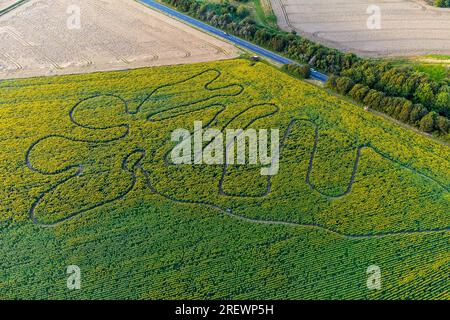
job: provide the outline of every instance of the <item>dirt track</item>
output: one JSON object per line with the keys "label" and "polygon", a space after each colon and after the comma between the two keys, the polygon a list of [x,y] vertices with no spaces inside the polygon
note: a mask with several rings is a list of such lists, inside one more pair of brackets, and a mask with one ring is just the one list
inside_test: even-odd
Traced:
{"label": "dirt track", "polygon": [[[271,0],[274,11],[277,16],[280,27],[288,31],[294,30],[308,38],[345,51],[350,51],[367,56],[412,56],[433,53],[450,54],[450,9],[441,9],[428,6],[423,1],[402,0],[281,0]],[[381,30],[370,30],[367,26],[367,21],[369,17],[367,10],[370,5],[377,5],[381,10]]]}
{"label": "dirt track", "polygon": [[[152,10],[132,0],[33,0],[0,17],[0,79],[48,75],[125,69],[149,66],[190,63],[231,58],[237,56],[238,52],[235,47]],[[74,12],[66,12],[71,5],[77,5],[81,10],[81,29],[68,28],[67,20]]]}

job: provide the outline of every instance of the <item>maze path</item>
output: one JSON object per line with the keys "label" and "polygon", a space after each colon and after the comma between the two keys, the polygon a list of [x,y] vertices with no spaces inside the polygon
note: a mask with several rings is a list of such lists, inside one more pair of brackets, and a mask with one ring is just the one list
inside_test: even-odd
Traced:
{"label": "maze path", "polygon": [[[100,131],[104,131],[116,128],[123,128],[125,133],[108,139],[99,140],[91,139],[83,139],[62,135],[48,135],[33,142],[26,152],[25,159],[27,166],[31,171],[44,175],[58,175],[76,169],[75,173],[61,180],[40,195],[33,204],[29,212],[30,219],[36,223],[40,224],[35,215],[36,208],[43,201],[44,197],[50,194],[59,187],[81,176],[83,172],[83,164],[74,164],[63,167],[53,171],[46,171],[39,168],[33,164],[32,157],[32,152],[43,143],[50,139],[57,138],[73,142],[102,145],[124,139],[130,134],[130,126],[127,124],[123,124],[100,127],[84,124],[77,120],[75,115],[78,108],[84,103],[92,100],[106,97],[116,99],[123,105],[125,114],[130,115],[136,115],[141,111],[146,102],[150,100],[153,96],[161,90],[170,87],[185,83],[206,75],[212,78],[203,85],[204,90],[212,94],[204,98],[188,103],[182,103],[177,108],[193,105],[219,97],[224,97],[241,94],[244,89],[242,86],[233,84],[216,87],[213,86],[214,82],[221,76],[221,72],[213,69],[208,69],[183,80],[159,86],[146,95],[133,111],[129,106],[128,102],[116,95],[111,94],[97,95],[80,100],[69,112],[69,116],[72,123],[81,128],[89,130]],[[132,185],[118,196],[113,199],[102,201],[90,207],[74,212],[68,214],[67,218],[58,220],[50,225],[54,225],[72,218],[82,213],[121,199],[132,190],[136,182],[135,173],[124,169],[132,175],[133,181]],[[222,92],[228,89],[236,89],[235,92],[227,94]],[[155,115],[150,114],[147,116],[147,120]],[[132,153],[123,160],[125,162]]]}
{"label": "maze path", "polygon": [[[49,135],[34,142],[26,152],[25,158],[28,168],[32,171],[44,175],[55,175],[75,170],[77,171],[61,180],[39,195],[32,204],[29,213],[29,217],[35,224],[45,227],[50,227],[71,219],[83,213],[116,201],[123,198],[132,191],[137,182],[137,173],[141,172],[145,178],[145,182],[151,192],[174,202],[186,204],[200,205],[215,209],[226,215],[243,221],[262,224],[277,225],[284,225],[294,227],[317,228],[342,237],[351,239],[372,238],[387,236],[446,232],[450,231],[450,226],[436,229],[412,231],[382,232],[375,234],[346,234],[319,224],[295,223],[283,221],[253,219],[238,214],[229,209],[204,201],[197,201],[182,199],[166,194],[156,188],[151,177],[151,171],[146,170],[141,163],[146,155],[146,150],[142,148],[136,148],[122,159],[121,169],[131,177],[131,183],[116,196],[71,213],[66,216],[51,223],[41,223],[36,216],[36,209],[46,196],[58,188],[83,174],[83,164],[71,165],[52,171],[41,170],[32,163],[32,151],[47,139],[59,138],[74,142],[97,144],[106,144],[126,138],[130,132],[129,124],[122,124],[100,127],[84,124],[76,119],[75,114],[82,103],[96,98],[107,97],[117,99],[123,106],[125,114],[131,115],[139,113],[143,108],[144,104],[162,89],[176,86],[206,75],[212,78],[203,85],[205,91],[211,93],[211,95],[190,102],[182,103],[171,109],[160,110],[149,114],[146,118],[147,121],[163,121],[213,107],[219,108],[212,119],[206,124],[205,128],[210,127],[221,113],[227,109],[225,105],[215,103],[208,105],[191,109],[190,108],[219,97],[239,96],[244,90],[243,85],[231,84],[215,87],[214,84],[221,75],[221,71],[214,69],[208,69],[183,80],[157,87],[144,97],[134,110],[130,109],[128,101],[118,96],[110,94],[98,95],[81,100],[69,112],[70,121],[77,126],[88,130],[103,131],[115,128],[123,128],[125,133],[113,137],[109,139],[99,140],[79,139],[62,135]],[[328,198],[337,198],[342,197],[350,193],[353,186],[361,155],[363,149],[370,149],[382,157],[435,183],[448,192],[447,186],[382,152],[369,144],[360,145],[354,149],[356,153],[352,173],[346,190],[343,194],[332,195],[319,191],[311,181],[311,176],[314,165],[314,160],[317,150],[319,138],[319,127],[312,119],[291,119],[282,139],[281,150],[294,125],[301,122],[314,126],[314,145],[310,155],[309,164],[305,180],[312,190]],[[270,106],[273,110],[252,118],[247,124],[245,128],[249,127],[257,121],[264,118],[271,117],[278,113],[280,109],[274,104],[266,103],[252,105],[232,117],[222,128],[222,132],[236,119],[250,110],[264,106]],[[230,197],[245,196],[227,194],[222,187],[227,168],[225,164],[219,186],[219,194]],[[271,179],[269,175],[267,191],[259,197],[267,197],[271,191]],[[231,88],[238,89],[234,92],[226,94],[220,91]],[[130,166],[130,159],[137,155],[137,160]],[[164,162],[168,164],[167,152],[164,157]],[[180,112],[163,116],[175,110]]]}

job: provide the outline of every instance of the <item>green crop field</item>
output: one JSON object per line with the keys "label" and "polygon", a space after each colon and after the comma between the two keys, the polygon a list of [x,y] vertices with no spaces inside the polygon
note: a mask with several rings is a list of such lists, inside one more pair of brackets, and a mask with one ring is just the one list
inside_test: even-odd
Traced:
{"label": "green crop field", "polygon": [[[253,64],[244,59],[219,62],[92,74],[0,81],[0,176],[3,187],[0,191],[0,298],[38,298],[237,299],[383,299],[406,298],[450,299],[450,218],[449,213],[450,159],[449,146],[401,127],[262,63]],[[258,165],[173,165],[168,156],[174,145],[170,134],[177,128],[193,129],[194,121],[202,121],[204,127],[223,129],[232,128],[279,129],[282,144],[279,173],[269,178],[260,175]],[[82,273],[82,290],[69,291],[66,285],[66,267],[78,265]],[[371,265],[380,266],[382,276],[382,290],[368,290],[366,269]]]}
{"label": "green crop field", "polygon": [[409,59],[400,59],[400,58],[389,60],[388,61],[392,62],[396,66],[411,66],[414,70],[428,74],[430,78],[437,82],[441,81],[445,81],[450,79],[450,58],[445,55],[428,55],[421,57],[417,57]]}

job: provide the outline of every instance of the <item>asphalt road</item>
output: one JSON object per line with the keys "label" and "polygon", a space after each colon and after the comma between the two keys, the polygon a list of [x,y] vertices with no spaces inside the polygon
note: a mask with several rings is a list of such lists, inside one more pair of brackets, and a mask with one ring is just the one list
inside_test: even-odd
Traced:
{"label": "asphalt road", "polygon": [[28,0],[19,0],[9,6],[2,9],[1,7],[0,9],[0,16],[1,16],[13,10],[26,2],[28,2]]}
{"label": "asphalt road", "polygon": [[[140,2],[150,7],[173,17],[186,23],[233,43],[243,48],[253,52],[260,56],[270,59],[281,64],[298,64],[294,61],[251,43],[240,38],[229,34],[221,30],[200,21],[161,4],[153,0],[137,0]],[[328,79],[327,75],[321,73],[311,68],[311,78],[317,80],[324,82]]]}

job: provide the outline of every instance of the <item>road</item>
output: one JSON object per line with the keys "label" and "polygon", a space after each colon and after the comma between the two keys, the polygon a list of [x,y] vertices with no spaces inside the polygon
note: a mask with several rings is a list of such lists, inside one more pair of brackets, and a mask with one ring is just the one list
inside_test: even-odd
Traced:
{"label": "road", "polygon": [[26,2],[28,2],[28,0],[19,0],[9,5],[2,9],[1,7],[0,9],[0,16],[1,16],[13,10]]}
{"label": "road", "polygon": [[[212,34],[218,37],[233,43],[238,46],[253,52],[261,56],[269,59],[281,64],[299,64],[294,61],[268,50],[237,37],[229,34],[219,29],[172,9],[153,0],[136,0],[150,7],[173,17],[197,28]],[[327,75],[321,73],[311,68],[311,79],[318,80],[324,82],[328,79]]]}

